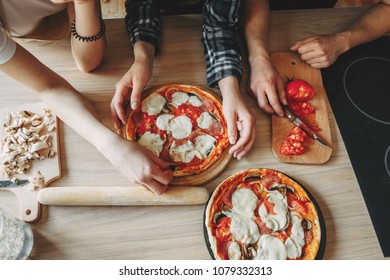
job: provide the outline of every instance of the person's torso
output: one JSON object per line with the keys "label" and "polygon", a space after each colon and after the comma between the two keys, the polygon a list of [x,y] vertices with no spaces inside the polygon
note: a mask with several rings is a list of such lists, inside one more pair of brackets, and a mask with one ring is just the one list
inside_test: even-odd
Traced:
{"label": "person's torso", "polygon": [[56,4],[48,0],[0,0],[0,19],[10,35],[16,37],[21,37],[26,35],[30,33],[36,29],[44,18],[48,16],[53,15],[58,13],[66,8],[66,4]]}

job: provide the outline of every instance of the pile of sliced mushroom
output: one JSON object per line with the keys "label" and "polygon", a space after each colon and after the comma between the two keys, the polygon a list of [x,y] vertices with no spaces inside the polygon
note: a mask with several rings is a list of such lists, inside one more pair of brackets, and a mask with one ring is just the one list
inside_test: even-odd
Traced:
{"label": "pile of sliced mushroom", "polygon": [[55,130],[56,126],[55,119],[49,111],[45,109],[41,115],[24,110],[14,113],[6,113],[4,120],[4,126],[5,134],[0,144],[0,156],[2,164],[2,171],[4,175],[12,181],[17,181],[17,174],[25,174],[30,170],[33,160],[41,160],[53,157],[55,153],[51,142],[52,138],[51,133]]}

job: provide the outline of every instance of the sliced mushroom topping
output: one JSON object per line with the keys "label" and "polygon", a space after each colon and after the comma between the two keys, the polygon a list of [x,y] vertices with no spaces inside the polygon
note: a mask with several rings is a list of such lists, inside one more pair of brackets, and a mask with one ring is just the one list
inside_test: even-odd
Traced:
{"label": "sliced mushroom topping", "polygon": [[312,229],[312,225],[310,221],[306,219],[303,219],[302,222],[302,226],[305,231],[311,230]]}
{"label": "sliced mushroom topping", "polygon": [[25,173],[31,168],[31,161],[35,159],[41,160],[45,158],[53,157],[55,154],[50,141],[51,137],[49,132],[55,130],[56,121],[48,110],[45,109],[42,115],[23,110],[15,113],[6,113],[4,117],[4,128],[5,134],[0,143],[0,155],[2,163],[2,171],[6,177],[12,180],[17,180],[16,175]]}
{"label": "sliced mushroom topping", "polygon": [[279,184],[274,186],[269,190],[273,191],[276,190],[283,194],[284,196],[288,192],[292,194],[296,193],[295,192],[293,188],[285,184]]}

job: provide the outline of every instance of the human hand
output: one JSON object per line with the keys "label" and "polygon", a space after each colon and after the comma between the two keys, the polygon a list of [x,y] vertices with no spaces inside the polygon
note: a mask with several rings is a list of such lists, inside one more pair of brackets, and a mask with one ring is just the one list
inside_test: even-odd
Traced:
{"label": "human hand", "polygon": [[222,78],[218,83],[223,96],[223,112],[227,122],[229,142],[232,146],[229,151],[229,153],[239,160],[250,150],[255,140],[255,118],[246,105],[240,93],[237,79],[232,77]]}
{"label": "human hand", "polygon": [[125,111],[126,102],[130,101],[131,108],[134,110],[138,107],[140,103],[141,95],[142,91],[150,79],[152,74],[152,70],[146,65],[142,63],[135,62],[129,70],[116,85],[116,89],[115,94],[111,102],[111,114],[112,120],[116,128],[119,129],[121,125],[121,123],[126,124],[127,121]]}
{"label": "human hand", "polygon": [[297,51],[300,55],[302,60],[309,64],[314,68],[325,68],[329,66],[335,62],[339,55],[340,55],[347,50],[347,47],[345,41],[340,33],[335,35],[327,35],[307,38],[301,41],[297,41],[290,49],[292,51]]}
{"label": "human hand", "polygon": [[259,107],[268,113],[276,113],[280,116],[284,116],[284,111],[281,104],[287,105],[286,95],[285,93],[283,81],[273,66],[268,58],[260,56],[256,56],[250,60],[250,64],[251,70],[249,82],[249,91],[257,100]]}
{"label": "human hand", "polygon": [[115,127],[119,130],[121,123],[126,124],[125,103],[126,102],[130,101],[130,105],[133,110],[137,108],[140,104],[141,95],[142,91],[151,78],[152,74],[153,58],[155,47],[146,42],[140,41],[134,45],[134,53],[135,59],[133,64],[129,70],[116,85],[116,90],[110,106],[111,108],[111,116]]}
{"label": "human hand", "polygon": [[157,194],[163,193],[167,188],[169,183],[173,177],[173,173],[168,169],[169,163],[165,162],[150,151],[138,144],[130,142],[115,135],[115,139],[106,144],[106,148],[102,152],[118,171],[119,171],[129,180],[134,183],[142,185],[151,191]]}

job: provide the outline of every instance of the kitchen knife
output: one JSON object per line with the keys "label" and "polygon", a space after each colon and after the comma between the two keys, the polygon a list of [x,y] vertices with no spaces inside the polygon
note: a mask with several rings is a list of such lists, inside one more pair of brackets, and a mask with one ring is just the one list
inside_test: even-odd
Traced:
{"label": "kitchen knife", "polygon": [[18,180],[17,182],[13,182],[9,180],[3,180],[5,181],[0,181],[0,189],[3,188],[8,188],[21,187],[28,183],[30,181],[26,180]]}
{"label": "kitchen knife", "polygon": [[313,139],[321,145],[321,146],[329,148],[329,147],[323,139],[322,139],[317,135],[305,124],[287,107],[285,106],[284,108],[285,116],[288,120],[301,129],[305,132],[308,136],[309,137]]}

